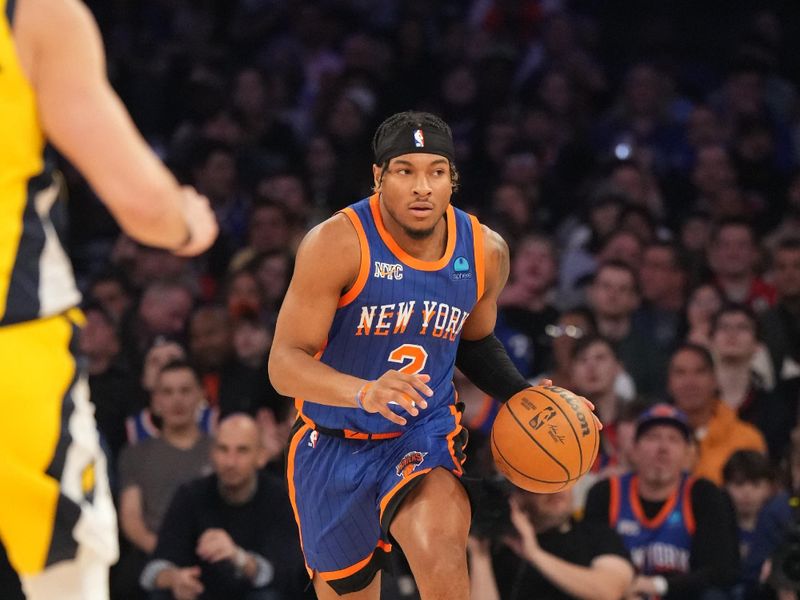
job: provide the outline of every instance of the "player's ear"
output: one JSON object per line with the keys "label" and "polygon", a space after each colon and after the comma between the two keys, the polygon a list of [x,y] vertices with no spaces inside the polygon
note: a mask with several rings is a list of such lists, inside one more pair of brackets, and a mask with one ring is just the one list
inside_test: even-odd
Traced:
{"label": "player's ear", "polygon": [[382,167],[376,164],[373,164],[372,168],[373,172],[373,182],[374,180],[373,191],[378,192],[380,191],[382,175]]}

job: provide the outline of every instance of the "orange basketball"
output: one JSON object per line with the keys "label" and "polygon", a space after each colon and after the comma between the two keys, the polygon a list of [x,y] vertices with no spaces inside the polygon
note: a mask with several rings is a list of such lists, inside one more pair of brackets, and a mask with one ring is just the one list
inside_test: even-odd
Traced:
{"label": "orange basketball", "polygon": [[568,390],[554,386],[539,386],[525,389],[511,397],[501,408],[494,422],[491,433],[491,448],[495,462],[500,472],[518,487],[537,493],[553,493],[568,488],[590,469],[596,458],[599,446],[599,431],[591,411],[584,401]]}

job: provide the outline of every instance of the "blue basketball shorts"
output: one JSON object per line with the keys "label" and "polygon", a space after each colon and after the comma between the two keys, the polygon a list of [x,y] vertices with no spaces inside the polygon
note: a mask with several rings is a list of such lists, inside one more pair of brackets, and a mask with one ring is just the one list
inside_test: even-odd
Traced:
{"label": "blue basketball shorts", "polygon": [[311,577],[316,572],[339,594],[352,593],[368,586],[378,571],[388,565],[392,546],[389,528],[393,517],[406,495],[434,468],[443,467],[460,478],[465,457],[463,450],[466,445],[467,431],[460,424],[461,412],[453,405],[436,408],[423,420],[413,422],[400,436],[387,439],[352,439],[321,432],[299,418],[292,431],[287,460],[287,474],[290,497],[299,529],[306,566]]}

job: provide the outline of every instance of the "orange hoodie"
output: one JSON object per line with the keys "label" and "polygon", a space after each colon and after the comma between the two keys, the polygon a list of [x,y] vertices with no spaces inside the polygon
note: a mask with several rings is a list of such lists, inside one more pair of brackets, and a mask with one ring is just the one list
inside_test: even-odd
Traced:
{"label": "orange hoodie", "polygon": [[722,485],[722,471],[725,464],[732,454],[739,450],[755,450],[766,454],[767,447],[762,434],[757,428],[739,419],[735,412],[721,401],[717,401],[713,416],[706,426],[704,435],[698,435],[699,431],[695,429],[695,434],[699,441],[698,457],[693,470],[695,476],[707,478],[718,485]]}

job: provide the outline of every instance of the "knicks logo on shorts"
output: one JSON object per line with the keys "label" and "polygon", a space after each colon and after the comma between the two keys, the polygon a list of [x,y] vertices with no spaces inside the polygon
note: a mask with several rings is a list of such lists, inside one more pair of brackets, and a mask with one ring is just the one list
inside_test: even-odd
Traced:
{"label": "knicks logo on shorts", "polygon": [[396,467],[396,475],[403,478],[410,476],[417,467],[423,462],[427,452],[412,451],[406,454],[401,460]]}

